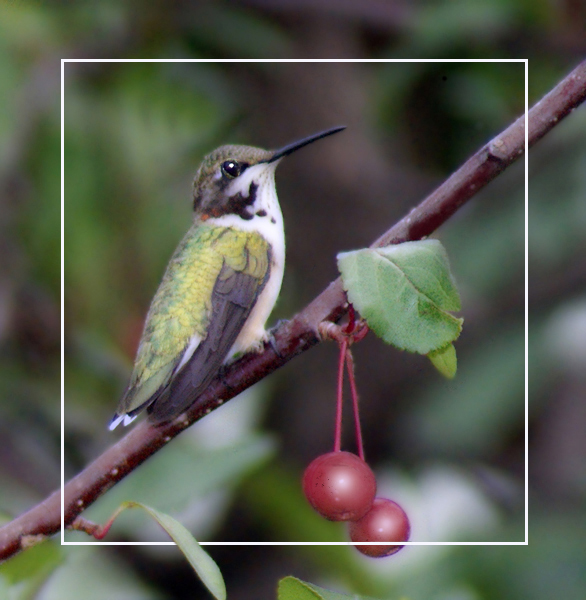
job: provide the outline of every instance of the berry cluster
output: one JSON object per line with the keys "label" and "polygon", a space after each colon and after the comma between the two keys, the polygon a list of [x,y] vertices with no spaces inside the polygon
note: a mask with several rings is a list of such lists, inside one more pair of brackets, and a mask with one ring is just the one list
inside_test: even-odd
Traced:
{"label": "berry cluster", "polygon": [[[320,456],[310,463],[303,475],[303,491],[308,501],[315,510],[325,518],[332,521],[348,521],[350,538],[360,552],[371,557],[389,556],[402,548],[401,544],[387,544],[383,542],[404,542],[409,539],[410,527],[407,515],[397,503],[385,498],[376,497],[377,484],[374,474],[364,459],[352,355],[349,346],[352,342],[363,338],[367,331],[366,325],[358,326],[352,309],[349,322],[345,327],[329,326],[321,332],[337,340],[341,348],[338,372],[337,403],[334,451]],[[341,450],[342,397],[344,366],[346,366],[351,390],[359,456]],[[360,542],[381,542],[380,545],[365,545]]]}

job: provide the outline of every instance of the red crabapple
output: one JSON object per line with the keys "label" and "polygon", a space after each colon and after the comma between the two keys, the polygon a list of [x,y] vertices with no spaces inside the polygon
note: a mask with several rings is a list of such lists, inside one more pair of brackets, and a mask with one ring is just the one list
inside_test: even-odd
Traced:
{"label": "red crabapple", "polygon": [[360,545],[359,542],[401,542],[408,541],[410,533],[410,525],[407,515],[398,504],[385,498],[377,497],[374,501],[371,509],[360,519],[349,524],[349,533],[352,541],[360,552],[371,557],[382,557],[391,555],[400,550],[404,546],[387,544],[375,545]]}
{"label": "red crabapple", "polygon": [[373,473],[366,463],[356,455],[346,451],[335,451],[317,457],[306,469],[303,476],[303,488],[306,498],[315,510],[328,520],[337,521],[358,520],[371,508],[376,492],[376,481]]}

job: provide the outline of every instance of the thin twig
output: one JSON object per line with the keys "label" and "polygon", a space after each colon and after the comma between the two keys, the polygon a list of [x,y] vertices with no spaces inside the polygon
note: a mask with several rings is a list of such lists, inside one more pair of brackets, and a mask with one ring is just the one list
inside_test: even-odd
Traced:
{"label": "thin twig", "polygon": [[343,410],[343,389],[344,369],[344,365],[346,358],[346,351],[348,344],[347,340],[343,339],[340,344],[337,385],[336,404],[335,429],[334,440],[334,452],[339,452],[341,449],[342,426]]}
{"label": "thin twig", "polygon": [[355,438],[359,457],[364,461],[365,459],[359,411],[359,401],[355,377],[355,370],[353,357],[351,349],[348,346],[345,351],[346,359],[346,364],[350,387],[352,400],[352,406],[354,418],[355,434]]}
{"label": "thin twig", "polygon": [[[146,419],[140,422],[116,444],[111,447],[65,485],[65,526],[70,525],[78,515],[109,489],[187,427],[245,389],[319,342],[318,327],[323,320],[337,321],[346,313],[347,303],[340,278],[333,282],[301,312],[274,332],[275,344],[267,346],[261,354],[246,355],[226,369],[221,380],[217,378],[184,415],[164,426],[152,427]],[[418,239],[429,235],[450,217],[459,207],[524,153],[524,118],[520,118],[472,157],[440,187],[375,242],[376,246]],[[56,491],[44,501],[0,529],[0,561],[14,554],[29,544],[60,531],[60,492]],[[585,99],[586,95],[586,61],[579,66],[529,112],[530,145],[538,140]]]}

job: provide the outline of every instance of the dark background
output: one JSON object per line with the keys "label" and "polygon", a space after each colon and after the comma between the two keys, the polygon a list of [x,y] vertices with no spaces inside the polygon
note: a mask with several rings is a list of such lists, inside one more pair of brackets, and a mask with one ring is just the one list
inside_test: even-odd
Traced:
{"label": "dark background", "polygon": [[[519,63],[312,63],[82,63],[65,65],[65,467],[70,477],[120,436],[104,429],[128,378],[144,315],[170,254],[190,223],[190,183],[201,157],[221,143],[242,143],[274,148],[327,127],[345,123],[349,129],[282,161],[276,181],[287,228],[287,267],[281,297],[270,323],[298,312],[336,276],[335,253],[368,245],[524,110],[524,65]],[[577,62],[582,51],[574,5],[466,3],[466,12],[450,3],[266,3],[99,4],[13,3],[2,6],[0,43],[8,56],[0,73],[3,98],[1,184],[2,265],[0,273],[2,381],[0,503],[6,514],[17,514],[58,486],[60,423],[60,169],[59,58],[438,58],[515,58],[531,55],[529,101],[533,103]],[[398,352],[370,336],[355,349],[366,453],[384,494],[400,501],[412,517],[414,541],[520,541],[524,539],[524,176],[521,162],[504,173],[436,233],[447,249],[463,300],[464,332],[457,343],[459,374],[445,382],[423,357]],[[345,547],[211,547],[224,573],[231,598],[272,597],[278,577],[292,574],[332,588],[390,598],[579,597],[583,588],[584,412],[583,346],[584,296],[584,114],[579,109],[536,146],[530,157],[531,424],[531,545],[527,547],[410,547],[386,561],[367,561]],[[122,499],[142,499],[177,516],[200,539],[232,541],[344,541],[344,528],[315,518],[300,494],[299,477],[310,459],[332,448],[336,345],[322,344],[289,364],[244,398],[237,399],[187,432],[87,512],[101,522]],[[97,598],[127,589],[127,597],[183,597],[195,579],[176,549],[53,547],[24,554],[33,565],[19,574],[44,572],[44,592],[75,597],[94,580]],[[166,539],[140,515],[123,515],[110,534],[113,541]],[[350,426],[344,447],[354,449]]]}

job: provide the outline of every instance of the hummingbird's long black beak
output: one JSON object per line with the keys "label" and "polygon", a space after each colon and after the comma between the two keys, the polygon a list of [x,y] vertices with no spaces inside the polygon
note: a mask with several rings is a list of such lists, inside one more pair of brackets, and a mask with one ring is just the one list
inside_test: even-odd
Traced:
{"label": "hummingbird's long black beak", "polygon": [[292,143],[276,151],[270,159],[265,162],[270,163],[274,162],[285,156],[290,154],[303,147],[318,140],[343,130],[347,127],[345,126],[338,126],[310,136],[301,140]]}

